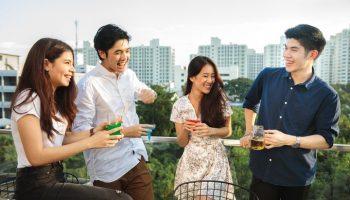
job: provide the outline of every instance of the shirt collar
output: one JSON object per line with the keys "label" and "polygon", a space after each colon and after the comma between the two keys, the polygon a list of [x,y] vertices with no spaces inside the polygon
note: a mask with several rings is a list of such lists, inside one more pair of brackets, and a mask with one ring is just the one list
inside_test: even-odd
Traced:
{"label": "shirt collar", "polygon": [[[308,80],[303,83],[297,85],[303,86],[307,89],[311,89],[310,88],[314,82],[316,78],[315,72],[313,66],[312,69],[312,75]],[[284,72],[282,76],[286,78],[292,78],[290,74],[290,73],[285,70],[284,71]]]}
{"label": "shirt collar", "polygon": [[289,72],[288,72],[284,69],[283,75],[282,76],[286,78],[287,78],[291,77]]}
{"label": "shirt collar", "polygon": [[304,86],[308,89],[312,86],[315,81],[316,77],[314,70],[314,68],[312,68],[312,75],[309,80],[308,80],[301,85],[306,85]]}
{"label": "shirt collar", "polygon": [[103,66],[101,65],[103,64],[98,63],[97,67],[99,68],[98,71],[103,75],[111,78],[115,78],[116,76],[115,74],[109,71]]}
{"label": "shirt collar", "polygon": [[[103,67],[101,63],[97,63],[99,64],[97,65],[100,69],[99,70],[103,75],[107,75],[106,76],[114,79],[117,78],[116,73],[115,73],[108,71],[104,66]],[[125,73],[128,69],[125,70],[125,71],[119,74],[118,79],[120,79]]]}

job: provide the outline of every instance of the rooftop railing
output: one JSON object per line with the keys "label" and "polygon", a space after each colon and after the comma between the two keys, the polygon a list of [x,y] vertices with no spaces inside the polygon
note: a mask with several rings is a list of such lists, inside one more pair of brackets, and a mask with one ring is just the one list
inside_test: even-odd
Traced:
{"label": "rooftop railing", "polygon": [[[151,151],[158,149],[156,153],[149,152],[151,158],[157,158],[161,154],[165,151],[162,146],[170,146],[172,148],[178,145],[175,145],[177,138],[175,137],[153,136],[148,140],[147,136],[143,136],[142,138],[146,145],[148,150],[152,149]],[[230,153],[229,156],[229,160],[231,160],[233,164],[231,167],[233,166],[235,172],[232,174],[234,179],[236,179],[236,184],[242,185],[246,188],[250,188],[249,187],[248,183],[242,183],[242,178],[240,181],[239,179],[242,175],[242,173],[246,173],[249,171],[247,159],[249,155],[248,153],[239,155]],[[326,150],[321,150],[318,152],[329,154],[326,152],[330,152],[332,154],[340,154],[344,155],[350,153],[350,144],[334,144],[333,148]],[[240,148],[239,139],[222,139],[222,143],[227,147],[235,147],[233,148],[228,148],[228,150],[244,152],[248,152],[248,150]],[[323,168],[318,170],[317,174],[329,174],[321,176],[326,176],[333,177],[331,181],[333,180],[335,185],[339,179],[332,171],[324,170],[329,168],[327,168]],[[7,129],[0,129],[0,134],[7,135],[11,135],[11,130]],[[78,177],[79,183],[85,183],[88,181],[87,177]],[[247,199],[246,196],[248,195],[243,195],[244,191],[240,191],[243,193],[236,195],[239,190],[235,191],[235,195],[243,197],[245,198],[236,198],[239,199]],[[15,174],[0,174],[0,179],[2,179],[7,176],[15,177]],[[345,188],[340,191],[335,191],[348,194],[348,189]],[[243,164],[239,165],[236,161],[241,159],[245,160]],[[150,165],[158,165],[157,162],[152,164],[152,159],[150,161]],[[336,164],[333,162],[341,162],[334,159],[331,164]],[[6,188],[13,193],[13,188]],[[170,173],[175,173],[175,169],[171,168],[173,169]],[[249,176],[243,175],[246,180]],[[343,175],[350,178],[348,174]],[[72,181],[76,179],[73,175]],[[1,197],[2,195],[0,191],[0,200],[2,199]],[[319,187],[317,184],[313,184],[314,186]],[[179,158],[179,154],[175,157]],[[158,190],[163,191],[163,190],[158,188]],[[153,181],[159,181],[158,179]],[[15,179],[10,179],[13,181]],[[170,148],[166,149],[169,150]],[[246,181],[249,182],[249,180]]]}
{"label": "rooftop railing", "polygon": [[[177,139],[176,137],[172,137],[156,136],[152,136],[149,142],[147,136],[142,136],[143,141],[146,143],[176,143]],[[350,144],[334,144],[332,148],[326,150],[332,150],[342,152],[350,152]],[[236,147],[240,147],[240,143],[238,139],[222,139],[222,141],[225,146]],[[11,134],[11,130],[9,129],[0,129],[0,134]]]}

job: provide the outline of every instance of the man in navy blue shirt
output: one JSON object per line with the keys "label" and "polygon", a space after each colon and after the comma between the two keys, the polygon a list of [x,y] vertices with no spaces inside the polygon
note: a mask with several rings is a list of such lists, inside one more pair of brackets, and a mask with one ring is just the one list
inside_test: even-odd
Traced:
{"label": "man in navy blue shirt", "polygon": [[264,140],[265,149],[260,151],[256,150],[250,150],[250,168],[253,174],[251,190],[257,194],[260,200],[277,200],[281,199],[292,200],[306,199],[309,191],[310,186],[314,179],[316,171],[317,149],[327,149],[333,146],[334,137],[339,134],[338,122],[340,114],[340,104],[338,95],[334,89],[315,75],[313,67],[314,62],[320,55],[326,43],[321,31],[313,26],[303,24],[289,29],[284,33],[287,39],[284,52],[285,68],[266,68],[258,75],[246,97],[243,106],[245,110],[246,135],[241,138],[241,146],[250,148],[250,135],[252,131],[258,111],[258,118],[255,124],[264,126],[265,132]]}

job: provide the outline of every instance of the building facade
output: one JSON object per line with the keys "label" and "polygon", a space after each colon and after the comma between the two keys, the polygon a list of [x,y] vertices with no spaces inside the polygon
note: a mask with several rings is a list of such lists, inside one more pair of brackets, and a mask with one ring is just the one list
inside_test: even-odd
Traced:
{"label": "building facade", "polygon": [[174,83],[174,77],[175,55],[175,51],[169,46],[159,46],[159,39],[154,39],[150,41],[150,46],[141,46],[131,47],[131,54],[130,59],[129,66],[137,75],[140,80],[145,83],[149,85],[160,85],[169,86]]}

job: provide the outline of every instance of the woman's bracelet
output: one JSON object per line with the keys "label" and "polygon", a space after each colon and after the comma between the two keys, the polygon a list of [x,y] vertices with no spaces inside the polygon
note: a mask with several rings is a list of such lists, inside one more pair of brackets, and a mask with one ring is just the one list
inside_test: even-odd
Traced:
{"label": "woman's bracelet", "polygon": [[90,132],[90,137],[94,135],[95,134],[94,129],[94,127],[90,129],[89,134]]}

